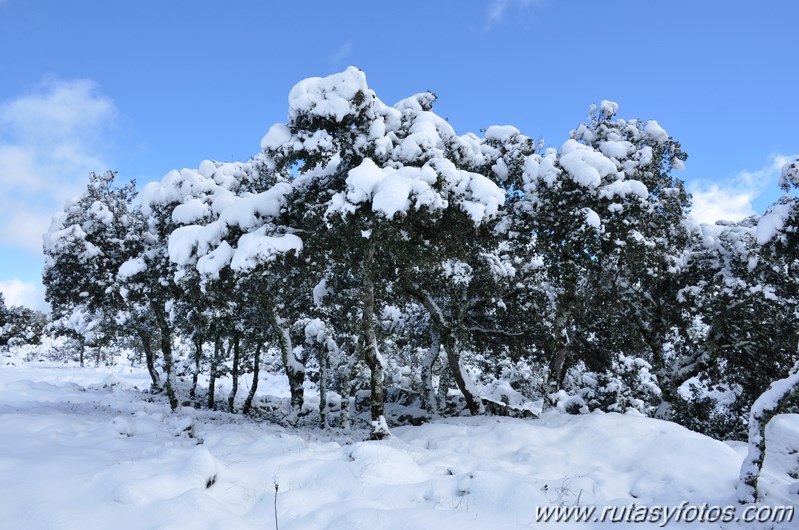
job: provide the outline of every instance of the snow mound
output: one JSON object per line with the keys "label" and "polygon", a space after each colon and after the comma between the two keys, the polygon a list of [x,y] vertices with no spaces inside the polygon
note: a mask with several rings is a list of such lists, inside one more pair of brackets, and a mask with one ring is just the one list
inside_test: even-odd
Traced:
{"label": "snow mound", "polygon": [[778,505],[799,506],[799,414],[782,414],[774,417],[766,427],[766,452],[758,485],[764,499]]}
{"label": "snow mound", "polygon": [[600,152],[595,151],[590,147],[580,143],[573,139],[569,139],[562,145],[560,161],[562,166],[570,174],[574,181],[584,187],[595,188],[600,185],[603,177],[617,172],[616,164]]}
{"label": "snow mound", "polygon": [[583,500],[590,504],[596,502],[676,503],[691,498],[714,499],[723,491],[730,495],[738,480],[737,468],[742,457],[726,445],[671,423],[635,415],[594,413],[577,417],[548,412],[536,421],[490,418],[447,420],[418,427],[394,428],[394,434],[414,446],[432,449],[428,464],[439,469],[503,471],[539,481],[552,487],[568,482],[583,484]]}
{"label": "snow mound", "polygon": [[786,220],[793,214],[794,208],[793,200],[788,202],[780,202],[774,205],[759,219],[756,230],[756,236],[758,244],[764,245],[770,241],[780,233],[784,228]]}
{"label": "snow mound", "polygon": [[[461,528],[466,530],[535,527],[535,507],[563,505],[626,505],[733,504],[742,454],[731,447],[671,423],[629,414],[565,415],[550,411],[534,421],[494,417],[452,418],[417,427],[399,427],[384,441],[337,443],[333,434],[313,429],[291,431],[268,424],[251,423],[223,413],[186,408],[173,415],[164,399],[145,401],[137,389],[149,387],[147,371],[129,367],[86,369],[22,365],[0,371],[0,464],[1,512],[8,527],[56,530],[80,530],[159,528],[271,528],[276,501],[280,529],[342,528],[419,529]],[[774,501],[789,502],[790,476],[785,473],[797,436],[795,416],[780,416],[768,426],[769,451],[764,478]],[[575,525],[579,528],[618,528],[617,523]],[[669,528],[696,528],[696,524],[671,522]]]}
{"label": "snow mound", "polygon": [[[371,92],[367,87],[365,73],[350,65],[344,72],[328,76],[324,78],[314,77],[302,80],[293,87],[289,95],[289,119],[294,119],[301,114],[307,114],[327,118],[333,118],[340,123],[346,116],[357,113],[356,95],[360,93],[362,97]],[[265,137],[267,144],[273,143]]]}

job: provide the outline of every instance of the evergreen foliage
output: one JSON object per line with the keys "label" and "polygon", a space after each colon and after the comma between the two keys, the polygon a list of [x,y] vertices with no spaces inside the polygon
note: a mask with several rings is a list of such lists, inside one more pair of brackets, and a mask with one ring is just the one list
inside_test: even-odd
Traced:
{"label": "evergreen foliage", "polygon": [[[145,188],[137,205],[134,183],[115,185],[115,174],[90,175],[86,192],[56,217],[45,241],[45,284],[54,324],[90,347],[103,348],[117,340],[134,340],[145,353],[154,391],[165,391],[173,410],[186,400],[196,406],[220,407],[263,414],[269,407],[254,398],[263,359],[273,354],[290,383],[290,423],[310,413],[303,390],[310,383],[320,388],[319,425],[330,427],[334,410],[342,427],[361,420],[376,440],[387,435],[389,423],[460,413],[530,415],[549,405],[570,412],[635,410],[670,417],[714,435],[744,435],[750,406],[772,381],[785,377],[797,359],[797,200],[787,195],[761,218],[701,227],[689,219],[690,197],[675,173],[687,158],[680,145],[653,120],[619,119],[617,104],[603,100],[558,148],[537,144],[513,126],[491,126],[481,135],[459,133],[432,110],[437,96],[425,91],[388,107],[367,85],[364,73],[352,67],[337,75],[300,81],[289,94],[288,121],[272,126],[261,142],[262,151],[245,162],[203,161],[197,169],[175,170]],[[797,184],[797,161],[785,167],[782,184],[786,191]],[[230,395],[216,396],[216,379],[226,376],[234,382]],[[255,380],[246,397],[238,393],[238,379],[251,372]],[[411,416],[387,411],[386,400],[416,410]],[[10,311],[0,302],[0,329],[9,330]]]}

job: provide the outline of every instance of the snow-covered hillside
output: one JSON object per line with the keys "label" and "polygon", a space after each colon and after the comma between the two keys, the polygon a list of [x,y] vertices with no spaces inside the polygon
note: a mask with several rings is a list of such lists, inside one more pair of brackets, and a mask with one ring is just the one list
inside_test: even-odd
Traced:
{"label": "snow-covered hillside", "polygon": [[[164,398],[139,391],[151,385],[146,371],[126,366],[87,368],[53,364],[17,362],[0,367],[0,528],[45,530],[202,529],[439,529],[536,528],[536,506],[681,505],[735,506],[735,487],[746,446],[724,444],[673,424],[630,414],[594,414],[574,416],[551,412],[536,420],[483,417],[450,418],[421,426],[395,428],[388,440],[364,442],[335,430],[289,429],[224,413],[183,408],[173,414]],[[571,528],[640,528],[648,525],[587,522],[544,526]],[[669,528],[751,528],[742,524],[669,523]],[[780,428],[796,431],[797,416],[780,416]],[[783,505],[788,499],[777,497],[772,502]],[[263,380],[264,392],[275,391]]]}

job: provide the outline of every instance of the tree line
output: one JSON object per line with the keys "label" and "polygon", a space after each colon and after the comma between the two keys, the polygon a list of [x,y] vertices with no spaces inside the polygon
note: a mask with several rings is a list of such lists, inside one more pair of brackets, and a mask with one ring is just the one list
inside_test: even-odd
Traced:
{"label": "tree line", "polygon": [[[255,397],[264,352],[277,351],[289,385],[293,410],[303,411],[305,381],[312,374],[320,393],[320,425],[330,424],[327,391],[341,395],[340,425],[350,426],[350,404],[358,390],[368,390],[371,437],[379,439],[388,433],[385,404],[390,387],[412,391],[426,417],[463,413],[524,414],[518,396],[571,412],[636,410],[677,421],[716,437],[745,437],[750,406],[772,381],[787,377],[797,361],[797,204],[789,193],[763,215],[702,226],[688,216],[692,200],[676,173],[688,156],[655,120],[619,119],[617,104],[603,100],[557,149],[533,140],[513,126],[490,126],[481,134],[461,134],[432,110],[436,95],[422,92],[390,106],[380,100],[356,68],[335,75],[303,80],[290,91],[288,121],[272,126],[261,142],[261,152],[244,162],[203,161],[197,169],[174,170],[137,193],[134,182],[118,183],[116,173],[91,174],[85,193],[57,215],[45,239],[44,285],[52,311],[50,329],[71,335],[84,348],[102,348],[121,340],[135,341],[143,353],[155,390],[164,392],[174,410],[186,399],[215,408],[226,403],[215,392],[217,378],[228,374],[234,384],[226,407],[247,413],[259,405]],[[781,185],[787,192],[798,184],[797,161],[784,167]],[[253,382],[243,403],[237,400],[239,377],[252,372]]]}

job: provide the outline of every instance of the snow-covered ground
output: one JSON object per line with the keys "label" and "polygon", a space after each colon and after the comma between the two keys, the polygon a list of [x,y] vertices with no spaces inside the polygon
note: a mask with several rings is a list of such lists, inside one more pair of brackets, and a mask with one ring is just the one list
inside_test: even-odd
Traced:
{"label": "snow-covered ground", "polygon": [[[551,412],[536,421],[490,417],[445,419],[421,426],[394,428],[392,437],[380,442],[363,442],[343,432],[285,428],[248,420],[236,415],[185,408],[172,415],[163,399],[137,390],[149,387],[147,372],[127,366],[89,368],[43,363],[0,364],[0,528],[53,530],[160,529],[401,529],[624,528],[658,528],[661,524],[594,522],[543,525],[535,521],[537,506],[609,506],[648,505],[735,506],[735,487],[746,446],[719,442],[673,424],[630,414],[595,414],[572,416]],[[766,528],[770,525],[670,523],[667,528]],[[780,417],[781,429],[796,433],[797,417]],[[797,519],[777,528],[799,528]],[[779,505],[790,499],[777,497],[772,502]]]}

